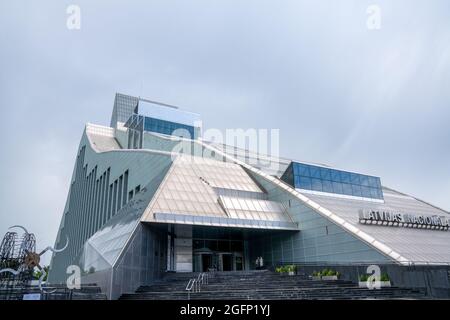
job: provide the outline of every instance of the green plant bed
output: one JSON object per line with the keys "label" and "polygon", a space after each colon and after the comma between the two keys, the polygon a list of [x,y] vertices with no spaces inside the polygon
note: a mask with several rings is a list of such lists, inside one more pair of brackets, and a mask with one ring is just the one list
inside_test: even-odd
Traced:
{"label": "green plant bed", "polygon": [[287,265],[283,266],[280,266],[275,268],[275,271],[280,274],[284,274],[295,275],[297,272],[297,266],[295,265]]}
{"label": "green plant bed", "polygon": [[338,280],[340,276],[340,273],[335,270],[329,269],[324,269],[321,271],[313,271],[312,276],[313,279],[316,280]]}
{"label": "green plant bed", "polygon": [[372,288],[377,286],[378,285],[379,285],[379,287],[389,287],[391,286],[391,282],[388,274],[386,273],[382,273],[380,277],[379,282],[378,284],[377,284],[374,280],[372,284],[368,283],[370,275],[366,274],[360,275],[359,278],[359,287],[370,287]]}

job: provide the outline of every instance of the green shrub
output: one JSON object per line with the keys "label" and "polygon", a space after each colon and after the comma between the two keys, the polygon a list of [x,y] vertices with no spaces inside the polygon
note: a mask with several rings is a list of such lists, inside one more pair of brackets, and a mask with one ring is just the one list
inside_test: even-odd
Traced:
{"label": "green shrub", "polygon": [[380,279],[380,281],[390,281],[389,275],[386,273],[382,273]]}
{"label": "green shrub", "polygon": [[322,269],[324,270],[317,272],[319,271],[313,271],[312,276],[316,277],[331,276],[335,276],[339,277],[340,275],[340,273],[335,270],[329,269]]}
{"label": "green shrub", "polygon": [[359,281],[362,282],[366,282],[368,279],[369,275],[365,274],[361,274],[359,277]]}
{"label": "green shrub", "polygon": [[[390,281],[389,275],[386,273],[382,273],[380,277],[380,281],[381,281],[385,282]],[[359,281],[364,282],[368,281],[370,275],[366,274],[363,274],[359,276]]]}

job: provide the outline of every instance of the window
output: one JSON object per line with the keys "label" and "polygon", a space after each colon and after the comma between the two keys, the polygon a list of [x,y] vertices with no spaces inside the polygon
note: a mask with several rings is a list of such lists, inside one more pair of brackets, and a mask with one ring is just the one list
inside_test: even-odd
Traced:
{"label": "window", "polygon": [[123,182],[123,176],[122,174],[119,178],[118,193],[118,195],[117,200],[118,198],[117,205],[117,211],[118,211],[122,208],[122,204]]}
{"label": "window", "polygon": [[334,182],[333,180],[332,184],[333,188],[333,193],[342,194],[343,194],[343,188],[341,183],[337,182]]}
{"label": "window", "polygon": [[310,167],[310,169],[311,177],[316,178],[321,178],[320,169],[317,167]]}
{"label": "window", "polygon": [[299,163],[299,174],[303,176],[310,176],[310,172],[309,167],[305,165],[300,165]]}
{"label": "window", "polygon": [[342,183],[343,193],[345,195],[350,195],[354,194],[352,192],[352,185],[346,183]]}
{"label": "window", "polygon": [[341,176],[340,174],[341,172],[337,170],[331,170],[331,180],[335,182],[341,182]]}
{"label": "window", "polygon": [[312,190],[318,191],[322,191],[322,180],[314,178],[311,179],[312,183]]}
{"label": "window", "polygon": [[362,196],[361,187],[360,185],[352,185],[352,195],[355,196],[360,197]]}
{"label": "window", "polygon": [[370,177],[362,175],[360,177],[360,182],[362,183],[359,183],[363,186],[369,186],[369,180],[368,178]]}
{"label": "window", "polygon": [[298,185],[300,189],[312,190],[312,185],[311,178],[307,177],[299,177],[299,181]]}
{"label": "window", "polygon": [[351,181],[350,177],[350,173],[346,172],[341,172],[340,177],[341,175],[341,182],[346,183],[350,183]]}
{"label": "window", "polygon": [[331,180],[331,173],[330,169],[325,168],[321,168],[320,170],[321,174],[321,178],[325,180]]}
{"label": "window", "polygon": [[332,193],[333,191],[332,182],[328,180],[323,180],[322,182],[323,192],[325,192]]}
{"label": "window", "polygon": [[122,206],[124,206],[127,202],[128,183],[129,172],[127,169],[124,174],[124,178],[123,193]]}
{"label": "window", "polygon": [[381,187],[381,182],[380,178],[348,172],[322,167],[292,162],[286,170],[281,179],[296,188],[315,191],[361,197],[379,199],[383,199]]}
{"label": "window", "polygon": [[360,185],[360,175],[354,173],[350,173],[350,177],[351,181],[350,182],[355,185]]}
{"label": "window", "polygon": [[117,178],[114,182],[113,200],[113,204],[112,215],[114,216],[116,212],[117,196],[117,189],[118,183]]}

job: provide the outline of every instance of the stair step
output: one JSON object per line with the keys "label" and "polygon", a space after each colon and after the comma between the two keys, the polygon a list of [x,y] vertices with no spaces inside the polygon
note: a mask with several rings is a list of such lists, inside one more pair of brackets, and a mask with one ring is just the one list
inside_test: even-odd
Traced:
{"label": "stair step", "polygon": [[[313,280],[305,275],[290,276],[277,274],[267,270],[259,270],[255,271],[214,272],[210,274],[208,283],[202,286],[201,292],[191,293],[190,300],[237,300],[252,299],[265,300],[314,299],[413,299],[424,298],[425,294],[423,290],[393,287],[370,290],[366,288],[361,288],[350,280]],[[138,288],[135,293],[123,294],[120,299],[151,300],[185,300],[189,297],[185,288],[189,279],[196,278],[199,273],[171,273],[165,275],[162,279],[152,284]]]}

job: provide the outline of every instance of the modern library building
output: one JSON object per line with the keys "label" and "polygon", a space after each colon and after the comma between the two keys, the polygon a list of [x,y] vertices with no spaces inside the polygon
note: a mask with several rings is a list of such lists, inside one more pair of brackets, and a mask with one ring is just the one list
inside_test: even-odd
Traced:
{"label": "modern library building", "polygon": [[450,213],[419,199],[383,185],[380,177],[267,155],[220,143],[203,140],[200,116],[166,104],[116,93],[110,127],[86,123],[78,149],[69,192],[54,247],[61,248],[69,241],[66,250],[53,254],[49,276],[49,283],[65,283],[67,266],[76,265],[82,270],[82,282],[99,284],[111,300],[156,281],[168,272],[201,272],[209,270],[233,271],[254,269],[257,258],[262,257],[265,267],[270,268],[283,263],[380,263],[421,266],[450,265]]}

